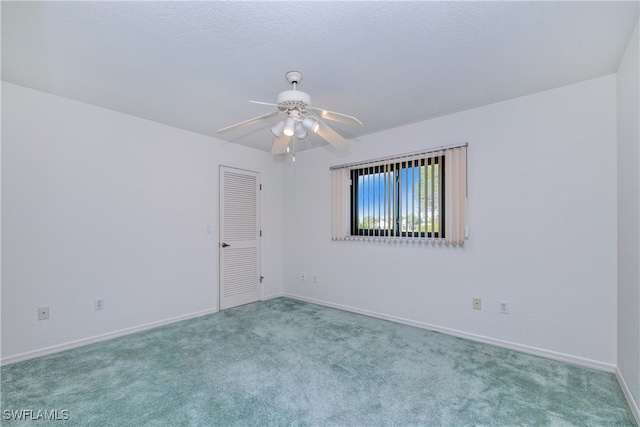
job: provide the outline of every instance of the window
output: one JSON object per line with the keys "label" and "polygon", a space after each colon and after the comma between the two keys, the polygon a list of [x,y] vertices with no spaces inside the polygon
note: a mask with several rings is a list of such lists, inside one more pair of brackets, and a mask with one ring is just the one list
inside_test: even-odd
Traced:
{"label": "window", "polygon": [[368,166],[350,170],[351,197],[350,202],[351,224],[350,235],[369,236],[439,237],[444,236],[443,174],[444,156],[422,158],[376,166]]}
{"label": "window", "polygon": [[466,223],[466,145],[392,157],[332,168],[333,194],[333,208],[332,240],[369,240],[410,243],[441,243],[459,245],[464,244],[464,231]]}

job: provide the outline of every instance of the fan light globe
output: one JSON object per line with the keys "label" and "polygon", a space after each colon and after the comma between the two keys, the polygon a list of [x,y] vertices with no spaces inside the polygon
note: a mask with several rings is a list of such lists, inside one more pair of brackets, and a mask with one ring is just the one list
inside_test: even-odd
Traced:
{"label": "fan light globe", "polygon": [[286,136],[290,137],[294,135],[295,131],[294,127],[296,122],[296,118],[291,117],[286,120],[282,133]]}
{"label": "fan light globe", "polygon": [[271,128],[271,133],[277,138],[279,138],[281,135],[283,131],[285,125],[285,121],[283,120],[279,122]]}
{"label": "fan light globe", "polygon": [[308,117],[303,120],[302,124],[306,129],[314,134],[318,131],[319,127],[319,123],[315,120],[312,118]]}
{"label": "fan light globe", "polygon": [[299,121],[294,125],[295,133],[296,137],[301,140],[307,137],[307,132],[302,125],[300,121]]}

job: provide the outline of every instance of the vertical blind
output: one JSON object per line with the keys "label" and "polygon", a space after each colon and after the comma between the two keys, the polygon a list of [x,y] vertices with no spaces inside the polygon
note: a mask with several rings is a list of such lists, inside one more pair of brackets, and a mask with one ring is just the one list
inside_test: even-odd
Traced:
{"label": "vertical blind", "polygon": [[332,240],[368,240],[392,243],[421,243],[455,245],[464,245],[466,221],[467,182],[467,144],[332,167]]}

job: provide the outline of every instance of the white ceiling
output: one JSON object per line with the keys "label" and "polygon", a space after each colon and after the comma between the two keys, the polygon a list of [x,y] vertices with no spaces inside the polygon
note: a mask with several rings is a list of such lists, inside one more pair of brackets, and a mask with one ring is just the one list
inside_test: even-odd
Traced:
{"label": "white ceiling", "polygon": [[[216,130],[271,111],[274,107],[252,104],[248,100],[274,102],[278,92],[290,89],[284,73],[297,69],[305,74],[299,89],[311,94],[314,106],[358,117],[365,125],[360,129],[327,122],[347,139],[604,75],[614,74],[638,19],[638,1],[566,2],[397,2],[341,1],[239,2],[16,2],[2,1],[2,80],[267,151],[271,149],[272,139],[269,129],[278,118],[220,136]],[[326,144],[315,135],[298,144],[298,150]]]}

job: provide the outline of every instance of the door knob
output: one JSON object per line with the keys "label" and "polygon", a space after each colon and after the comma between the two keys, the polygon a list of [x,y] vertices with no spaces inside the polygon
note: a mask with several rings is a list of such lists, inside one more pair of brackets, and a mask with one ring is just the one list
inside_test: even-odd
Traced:
{"label": "door knob", "polygon": [[232,246],[226,243],[222,243],[221,245],[224,249],[225,248],[230,246]]}

